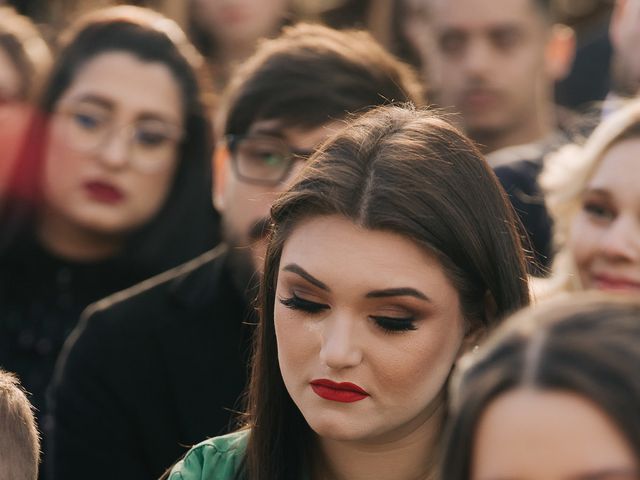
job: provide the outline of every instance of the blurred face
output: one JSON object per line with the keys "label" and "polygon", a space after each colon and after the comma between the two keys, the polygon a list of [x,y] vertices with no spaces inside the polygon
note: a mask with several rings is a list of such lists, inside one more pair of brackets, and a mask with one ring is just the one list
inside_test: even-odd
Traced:
{"label": "blurred face", "polygon": [[471,480],[635,480],[638,476],[637,466],[631,448],[611,421],[599,408],[589,401],[573,393],[522,389],[506,393],[492,402],[482,416],[475,435]]}
{"label": "blurred face", "polygon": [[28,114],[27,106],[22,103],[20,96],[21,80],[20,75],[4,48],[0,47],[0,167],[0,194],[3,193],[21,141]]}
{"label": "blurred face", "polygon": [[438,92],[443,80],[439,77],[442,69],[437,63],[439,59],[430,19],[430,7],[433,0],[401,0],[401,29],[410,45],[418,55],[420,59],[421,72],[424,78],[428,78],[429,84],[429,90]]}
{"label": "blurred face", "polygon": [[280,369],[288,392],[310,426],[324,442],[339,441],[387,444],[433,428],[434,410],[443,403],[439,395],[463,344],[464,321],[460,309],[459,297],[436,258],[406,238],[394,233],[363,229],[342,216],[322,216],[308,219],[295,228],[284,246],[279,269],[274,316]]}
{"label": "blurred face", "polygon": [[571,231],[569,245],[584,289],[595,289],[636,293],[640,291],[640,188],[640,171],[638,167],[638,155],[640,155],[640,137],[622,141],[611,147],[602,159],[599,167],[588,183],[583,196],[580,211],[576,214]]}
{"label": "blurred face", "polygon": [[4,48],[0,47],[0,106],[4,105],[7,101],[17,100],[19,96],[21,84],[21,80],[20,75]]}
{"label": "blurred face", "polygon": [[204,27],[223,45],[230,45],[236,48],[235,44],[252,44],[260,38],[273,35],[281,24],[288,10],[288,0],[192,0],[195,2],[196,16]]}
{"label": "blurred face", "polygon": [[144,62],[127,53],[114,52],[101,54],[92,59],[79,71],[71,85],[58,101],[51,121],[45,161],[44,190],[47,212],[75,227],[103,234],[118,235],[139,227],[150,220],[159,210],[168,194],[177,164],[177,150],[183,127],[182,100],[178,85],[167,67],[159,63]]}
{"label": "blurred face", "polygon": [[640,57],[637,53],[637,48],[640,43],[640,0],[617,0],[611,24],[611,38],[614,49],[614,87],[622,94],[632,96],[640,92]]}
{"label": "blurred face", "polygon": [[545,75],[545,51],[549,30],[542,15],[532,0],[431,0],[431,24],[435,36],[437,60],[435,66],[441,70],[436,73],[441,82],[438,101],[442,106],[451,107],[462,114],[462,120],[467,131],[473,137],[495,134],[526,128],[540,113],[538,104],[552,100],[546,97],[551,81]]}
{"label": "blurred face", "polygon": [[[254,270],[259,268],[262,264],[266,247],[264,228],[268,225],[271,205],[280,193],[286,190],[317,145],[339,128],[340,124],[332,122],[320,127],[311,129],[302,129],[295,127],[285,127],[280,120],[260,120],[253,123],[243,141],[238,146],[233,155],[227,142],[225,146],[219,145],[216,153],[214,201],[216,207],[222,214],[225,240],[234,247],[251,251]],[[280,181],[268,184],[252,182],[241,176],[245,170],[236,168],[240,160],[244,166],[246,158],[254,159],[253,164],[261,163],[260,170],[268,171],[274,162],[283,161],[282,149],[300,154],[292,162],[291,167]],[[257,174],[259,178],[270,177],[266,174]]]}

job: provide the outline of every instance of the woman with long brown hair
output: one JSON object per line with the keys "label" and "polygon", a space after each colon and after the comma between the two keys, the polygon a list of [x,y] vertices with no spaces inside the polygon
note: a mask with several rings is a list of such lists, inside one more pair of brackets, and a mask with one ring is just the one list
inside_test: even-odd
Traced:
{"label": "woman with long brown hair", "polygon": [[193,448],[171,473],[170,479],[256,479],[341,478],[412,479],[433,477],[442,424],[446,416],[446,385],[452,365],[507,313],[528,304],[526,274],[513,212],[489,167],[471,142],[446,121],[429,112],[394,106],[376,109],[354,121],[320,148],[295,183],[272,208],[272,228],[260,297],[260,323],[258,327],[245,428],[223,437],[208,440]]}

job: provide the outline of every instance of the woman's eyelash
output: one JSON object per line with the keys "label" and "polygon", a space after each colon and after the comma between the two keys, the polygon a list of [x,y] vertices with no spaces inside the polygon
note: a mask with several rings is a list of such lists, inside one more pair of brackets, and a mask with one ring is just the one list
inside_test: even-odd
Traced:
{"label": "woman's eyelash", "polygon": [[[402,317],[371,316],[370,318],[383,330],[390,333],[397,332],[416,330],[415,321],[414,316]],[[311,301],[304,299],[294,294],[291,297],[285,298],[278,297],[279,302],[284,306],[293,310],[298,310],[312,314],[321,312],[330,308],[329,305]]]}
{"label": "woman's eyelash", "polygon": [[598,203],[594,202],[590,202],[586,201],[583,205],[584,210],[591,215],[601,218],[610,218],[614,215],[612,210],[608,206]]}
{"label": "woman's eyelash", "polygon": [[397,332],[415,330],[418,328],[415,325],[415,318],[411,316],[412,317],[394,317],[374,316],[369,317],[380,327],[384,330],[390,332]]}
{"label": "woman's eyelash", "polygon": [[300,310],[309,313],[316,313],[320,312],[329,308],[328,305],[310,301],[302,298],[294,294],[288,298],[279,298],[280,303],[284,306],[291,309],[296,310]]}

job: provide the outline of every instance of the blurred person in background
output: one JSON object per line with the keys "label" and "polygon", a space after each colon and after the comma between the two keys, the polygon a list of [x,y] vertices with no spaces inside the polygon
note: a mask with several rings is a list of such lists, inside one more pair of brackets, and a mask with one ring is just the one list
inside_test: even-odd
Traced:
{"label": "blurred person in background", "polygon": [[551,257],[551,226],[536,180],[546,154],[568,141],[569,125],[563,124],[554,103],[553,84],[568,73],[574,53],[574,39],[570,29],[554,24],[549,0],[407,0],[415,17],[411,22],[415,46],[425,42],[424,37],[414,38],[421,22],[432,37],[431,43],[418,51],[428,56],[424,60],[434,78],[434,95],[437,104],[460,113],[459,121],[469,136],[478,144],[497,174],[522,220],[533,247],[532,273],[542,274]]}
{"label": "blurred person in background", "polygon": [[336,0],[329,2],[325,2],[309,0],[301,0],[297,3],[304,5],[303,13],[310,16],[316,17],[322,22],[336,29],[355,28],[365,29],[370,32],[373,37],[394,55],[418,69],[420,65],[420,59],[409,40],[402,23],[407,16],[405,12],[405,2],[399,1],[377,0]]}
{"label": "blurred person in background", "polygon": [[548,158],[540,179],[541,184],[546,193],[546,200],[554,221],[554,233],[557,252],[550,279],[538,282],[539,296],[544,297],[562,292],[580,290],[606,290],[625,292],[637,296],[640,292],[640,160],[640,99],[636,99],[606,117],[582,146],[568,145]]}
{"label": "blurred person in background", "polygon": [[278,34],[282,26],[291,20],[293,13],[291,0],[187,0],[189,30],[194,43],[209,61],[217,90],[221,90],[230,79],[233,68],[249,57],[254,51],[259,40],[263,38],[273,37]]}
{"label": "blurred person in background", "polygon": [[424,0],[430,3],[429,20],[436,42],[436,51],[443,81],[439,86],[436,99],[439,105],[452,108],[461,114],[460,121],[468,133],[480,146],[485,153],[490,154],[509,147],[534,144],[547,141],[559,125],[553,101],[553,82],[568,73],[573,53],[573,43],[566,30],[553,24],[549,0],[500,0],[489,2],[481,0]]}
{"label": "blurred person in background", "polygon": [[528,309],[516,314],[477,351],[462,358],[452,384],[451,394],[452,412],[449,422],[441,478],[448,480],[483,480],[487,479],[558,480],[637,480],[640,476],[640,349],[640,304],[638,298],[616,299],[610,296],[582,294]]}
{"label": "blurred person in background", "polygon": [[249,341],[256,321],[253,303],[263,260],[272,201],[289,185],[315,147],[338,128],[349,112],[360,112],[391,101],[423,103],[422,91],[413,70],[390,55],[365,32],[341,32],[325,27],[302,24],[286,28],[279,38],[264,41],[253,56],[238,70],[218,107],[214,202],[222,217],[224,244],[173,270],[95,304],[87,310],[60,358],[53,393],[53,470],[57,479],[85,479],[90,471],[91,479],[155,479],[192,445],[201,439],[227,432],[247,377]]}
{"label": "blurred person in background", "polygon": [[563,23],[570,26],[574,30],[576,37],[576,54],[570,73],[563,79],[555,84],[555,91],[556,103],[579,112],[581,116],[580,123],[587,120],[586,128],[594,128],[593,119],[597,119],[595,112],[610,90],[610,69],[612,50],[609,32],[612,8],[615,0],[590,0],[586,1],[564,0],[552,0],[555,16]]}
{"label": "blurred person in background", "polygon": [[51,54],[49,48],[30,19],[18,14],[12,7],[2,6],[0,10],[0,205],[5,195],[9,176],[15,161],[19,147],[22,143],[24,133],[31,111],[31,105],[35,100],[39,87],[51,64]]}
{"label": "blurred person in background", "polygon": [[28,136],[10,182],[11,193],[0,216],[1,239],[0,264],[0,366],[16,372],[26,389],[33,394],[33,402],[40,414],[44,413],[44,398],[57,356],[65,339],[88,304],[174,266],[212,247],[216,239],[217,217],[210,204],[210,174],[211,130],[206,109],[201,101],[196,72],[201,59],[176,24],[151,10],[125,6],[96,12],[80,19],[65,34],[61,50],[38,103],[39,113],[29,125]]}
{"label": "blurred person in background", "polygon": [[609,31],[613,52],[611,70],[611,90],[605,101],[602,111],[605,115],[618,107],[620,99],[637,96],[640,92],[640,57],[638,50],[640,43],[640,0],[617,0],[614,6]]}
{"label": "blurred person in background", "polygon": [[36,480],[38,476],[40,456],[40,437],[38,431],[33,408],[18,380],[15,375],[1,369],[0,371],[0,480]]}

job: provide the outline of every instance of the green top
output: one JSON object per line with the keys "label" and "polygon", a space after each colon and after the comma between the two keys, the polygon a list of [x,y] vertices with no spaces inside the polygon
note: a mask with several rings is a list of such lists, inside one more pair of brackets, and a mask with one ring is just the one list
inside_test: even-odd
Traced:
{"label": "green top", "polygon": [[231,480],[235,479],[242,463],[247,445],[249,430],[242,430],[226,435],[212,438],[204,441],[191,448],[184,458],[175,465],[170,474],[169,480]]}

